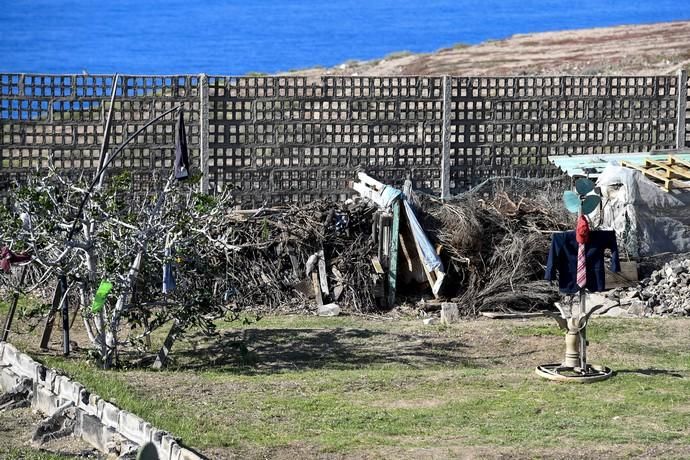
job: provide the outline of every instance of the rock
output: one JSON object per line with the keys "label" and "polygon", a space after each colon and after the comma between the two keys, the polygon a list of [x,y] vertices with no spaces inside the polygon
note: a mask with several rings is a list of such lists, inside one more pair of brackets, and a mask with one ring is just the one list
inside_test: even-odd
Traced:
{"label": "rock", "polygon": [[665,274],[667,278],[669,278],[675,275],[677,275],[684,272],[684,267],[676,265],[677,266],[670,266],[665,269]]}
{"label": "rock", "polygon": [[653,289],[648,288],[643,290],[642,290],[640,294],[641,294],[641,299],[646,300],[648,300],[654,297],[655,295],[655,293]]}
{"label": "rock", "polygon": [[439,323],[439,319],[435,317],[428,317],[430,318],[426,318],[423,320],[423,324],[428,325],[432,325],[437,324]]}
{"label": "rock", "polygon": [[329,303],[331,304],[322,305],[318,307],[317,315],[321,316],[338,316],[341,310],[339,306],[334,303]]}
{"label": "rock", "polygon": [[608,298],[604,295],[597,293],[589,293],[587,296],[587,301],[588,309],[597,305],[603,305],[603,308],[607,308],[620,303],[616,300]]}
{"label": "rock", "polygon": [[[638,286],[622,290],[619,294],[621,306],[631,314],[637,316],[690,315],[690,275],[690,258],[680,258],[670,261],[658,270],[653,271],[649,277],[639,282]],[[606,297],[613,298],[614,294],[610,294]],[[620,313],[614,310],[614,314]]]}
{"label": "rock", "polygon": [[633,300],[627,310],[628,313],[634,316],[640,317],[644,316],[646,308],[646,303],[641,300]]}
{"label": "rock", "polygon": [[623,304],[628,304],[632,303],[633,300],[641,298],[640,297],[640,293],[638,289],[633,288],[624,293],[623,294],[620,299],[620,303]]}
{"label": "rock", "polygon": [[620,307],[617,306],[610,309],[600,316],[613,317],[635,317],[626,310]]}
{"label": "rock", "polygon": [[604,294],[605,297],[614,300],[618,301],[623,291],[621,288],[616,288],[609,291]]}
{"label": "rock", "polygon": [[459,309],[457,303],[445,302],[441,304],[441,323],[446,324],[451,324],[457,322],[459,319]]}

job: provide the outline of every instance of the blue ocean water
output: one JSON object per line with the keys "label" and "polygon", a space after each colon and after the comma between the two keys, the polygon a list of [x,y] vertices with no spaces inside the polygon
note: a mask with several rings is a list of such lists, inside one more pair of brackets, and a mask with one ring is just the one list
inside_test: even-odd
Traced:
{"label": "blue ocean water", "polygon": [[459,42],[474,44],[489,39],[499,39],[518,33],[690,19],[690,2],[686,0],[485,0],[242,0],[0,0],[0,72],[93,73],[164,74],[205,72],[211,74],[240,75],[250,72],[273,72],[319,65],[332,66],[350,59],[374,59],[399,50],[427,52]]}

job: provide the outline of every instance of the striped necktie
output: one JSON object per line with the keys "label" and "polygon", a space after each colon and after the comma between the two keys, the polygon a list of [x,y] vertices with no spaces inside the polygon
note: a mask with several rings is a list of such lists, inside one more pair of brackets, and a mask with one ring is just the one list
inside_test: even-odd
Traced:
{"label": "striped necktie", "polygon": [[586,268],[585,245],[580,243],[578,246],[577,271],[577,284],[580,288],[584,288],[587,282],[586,273]]}

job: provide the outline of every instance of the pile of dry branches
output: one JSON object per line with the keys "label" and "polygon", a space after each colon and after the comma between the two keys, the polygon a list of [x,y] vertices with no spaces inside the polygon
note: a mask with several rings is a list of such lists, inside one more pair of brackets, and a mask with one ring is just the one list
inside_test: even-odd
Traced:
{"label": "pile of dry branches", "polygon": [[225,218],[208,224],[204,230],[211,240],[235,250],[228,252],[227,297],[240,309],[263,312],[306,310],[312,302],[305,302],[310,287],[306,268],[309,257],[323,249],[330,286],[341,285],[345,288],[337,303],[347,310],[357,312],[371,311],[374,307],[374,293],[370,259],[376,252],[371,236],[371,217],[376,209],[364,202],[335,202],[320,200],[303,206],[230,212]]}
{"label": "pile of dry branches", "polygon": [[465,314],[474,315],[486,310],[529,310],[549,306],[557,297],[557,291],[542,279],[551,239],[551,232],[567,230],[573,226],[572,218],[560,205],[560,187],[544,187],[542,182],[542,187],[519,187],[493,184],[489,194],[476,190],[445,202],[427,197],[422,198],[421,205],[424,212],[424,226],[431,237],[443,247],[452,269],[446,284],[449,290],[447,295],[456,299]]}

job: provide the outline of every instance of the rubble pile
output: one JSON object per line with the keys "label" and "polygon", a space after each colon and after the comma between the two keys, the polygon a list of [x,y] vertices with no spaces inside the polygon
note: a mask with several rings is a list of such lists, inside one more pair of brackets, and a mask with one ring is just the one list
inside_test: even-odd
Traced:
{"label": "rubble pile", "polygon": [[670,261],[658,270],[653,271],[649,277],[641,281],[638,286],[630,288],[621,288],[611,291],[608,296],[613,302],[617,301],[619,310],[613,311],[623,314],[620,316],[690,316],[690,258],[684,257]]}

